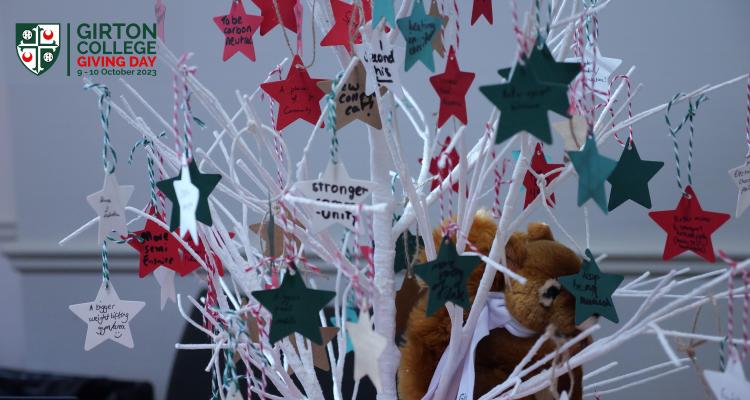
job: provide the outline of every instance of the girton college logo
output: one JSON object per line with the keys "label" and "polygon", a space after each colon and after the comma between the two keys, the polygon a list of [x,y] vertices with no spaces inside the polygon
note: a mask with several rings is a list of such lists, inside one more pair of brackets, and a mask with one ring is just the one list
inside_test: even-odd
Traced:
{"label": "girton college logo", "polygon": [[60,32],[60,24],[22,23],[16,23],[16,42],[17,52],[19,59],[26,68],[36,75],[40,75],[47,71],[56,61],[60,52],[61,39]]}

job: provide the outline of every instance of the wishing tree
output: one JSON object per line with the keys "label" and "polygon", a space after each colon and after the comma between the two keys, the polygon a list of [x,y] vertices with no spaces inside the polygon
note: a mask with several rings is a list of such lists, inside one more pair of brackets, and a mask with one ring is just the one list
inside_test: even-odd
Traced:
{"label": "wishing tree", "polygon": [[[185,313],[183,297],[177,296],[178,308],[187,321],[212,339],[210,344],[178,343],[177,349],[210,351],[214,398],[242,399],[239,382],[245,379],[248,391],[266,399],[321,399],[325,397],[315,368],[329,368],[333,399],[343,399],[344,362],[349,338],[354,351],[355,395],[360,379],[367,377],[377,389],[377,399],[397,399],[397,376],[400,354],[395,338],[400,268],[411,274],[418,251],[429,261],[440,257],[431,233],[436,227],[455,238],[454,253],[473,257],[487,265],[466,319],[455,297],[442,298],[452,323],[442,371],[460,371],[496,274],[523,284],[526,279],[506,267],[505,244],[537,208],[545,209],[553,226],[563,232],[587,265],[607,265],[569,235],[554,215],[554,189],[560,185],[577,181],[579,207],[591,199],[606,213],[629,199],[651,209],[648,182],[664,164],[639,158],[632,134],[625,141],[616,135],[640,120],[665,111],[675,146],[678,184],[683,193],[675,210],[651,212],[652,219],[667,232],[665,261],[689,249],[712,263],[716,256],[709,236],[731,216],[702,210],[691,184],[693,118],[706,93],[747,79],[745,75],[678,95],[648,110],[634,114],[631,104],[641,85],[631,87],[632,67],[620,76],[611,75],[620,61],[602,57],[596,45],[597,16],[611,1],[536,0],[522,18],[515,0],[510,1],[517,47],[509,68],[498,70],[497,84],[478,88],[494,106],[478,143],[467,143],[465,98],[475,74],[463,71],[456,57],[459,40],[458,12],[467,2],[405,0],[397,7],[389,0],[354,0],[353,5],[339,0],[254,0],[262,15],[248,15],[241,0],[235,0],[228,14],[213,19],[225,36],[224,61],[238,53],[255,60],[253,40],[279,25],[291,50],[287,30],[297,34],[297,55],[280,63],[251,94],[237,93],[238,110],[230,113],[198,79],[187,54],[178,58],[160,41],[159,59],[173,71],[174,107],[166,118],[123,79],[120,83],[160,127],[152,127],[123,96],[115,102],[105,86],[87,81],[86,88],[98,93],[104,137],[105,187],[88,199],[99,215],[60,243],[98,222],[103,261],[103,284],[95,301],[70,308],[89,324],[86,350],[108,339],[133,347],[128,325],[144,303],[119,300],[108,275],[107,246],[130,245],[140,253],[140,277],[154,274],[162,286],[162,305],[174,292],[173,277],[203,271],[208,291],[204,299],[186,298],[204,317],[196,322]],[[619,277],[605,296],[639,298],[642,302],[633,315],[623,316],[614,334],[599,338],[561,363],[556,356],[589,339],[600,326],[595,320],[573,337],[560,342],[555,354],[534,357],[542,344],[556,335],[548,328],[511,375],[480,398],[520,398],[548,390],[555,399],[569,396],[550,387],[559,377],[642,335],[654,335],[664,349],[669,361],[594,383],[589,379],[613,369],[616,361],[586,373],[584,395],[606,394],[691,367],[687,359],[678,357],[668,338],[702,340],[725,344],[729,364],[725,372],[705,372],[713,391],[720,386],[748,398],[747,383],[736,367],[746,353],[733,345],[747,345],[748,261],[735,262],[720,253],[729,266],[686,278],[687,268],[651,278],[648,272],[621,286]],[[151,200],[144,209],[125,205],[134,188],[118,185],[114,173],[117,160],[109,139],[110,108],[133,128],[146,157]],[[729,299],[730,316],[735,296],[745,300],[744,338],[667,330],[659,325],[713,301]],[[303,37],[300,26],[305,4],[322,38],[320,45],[331,49],[342,70],[331,81],[311,78],[299,54]],[[400,82],[399,73],[420,62],[434,73],[436,53],[446,69],[429,79],[441,101],[437,121],[428,117]],[[338,156],[337,131],[351,129],[349,123],[368,130],[370,180],[352,179]],[[476,253],[467,236],[476,212],[486,207],[499,224],[489,254]],[[565,142],[566,163],[550,164],[544,159],[542,143],[552,143],[548,110],[564,118],[553,126]],[[615,312],[611,300],[598,307],[583,307],[573,275],[559,282],[577,298],[576,320]],[[460,372],[435,375],[432,399],[456,398]],[[729,173],[740,188],[737,216],[750,204],[750,167],[745,163]],[[308,162],[311,144],[330,140],[330,161],[324,171],[309,171]],[[91,317],[101,308],[129,316],[127,321],[95,334]],[[209,147],[193,147],[193,126],[217,126]],[[336,273],[334,291],[319,290],[319,264],[332,265]],[[301,119],[312,126],[307,138],[283,137],[284,127]],[[681,179],[679,141],[690,131],[687,184]],[[472,25],[483,15],[492,24],[492,2],[475,0],[472,6]],[[602,156],[597,149],[611,139],[624,146],[618,162]],[[293,163],[287,151],[286,140],[307,140],[302,157]],[[406,134],[422,139],[421,154],[412,154],[399,143]],[[686,117],[669,122],[671,108],[687,102]],[[193,104],[202,105],[206,123],[193,114]],[[406,160],[421,157],[420,169],[414,172]],[[461,126],[453,132],[446,122],[453,116]],[[328,319],[322,310],[330,302],[335,318]],[[266,97],[277,107],[268,117]],[[159,1],[156,14],[163,21],[164,5]],[[607,202],[604,182],[613,186]],[[696,231],[708,240],[696,245]],[[393,46],[403,36],[406,49]],[[238,374],[236,364],[241,363],[248,373]],[[429,210],[440,209],[440,222]],[[281,395],[268,394],[272,385]]]}

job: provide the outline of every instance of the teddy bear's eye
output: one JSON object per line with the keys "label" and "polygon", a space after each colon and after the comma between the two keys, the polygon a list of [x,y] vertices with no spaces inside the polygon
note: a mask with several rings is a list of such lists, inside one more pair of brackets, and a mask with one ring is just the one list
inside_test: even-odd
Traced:
{"label": "teddy bear's eye", "polygon": [[555,298],[559,295],[560,291],[560,283],[554,279],[550,279],[545,282],[545,284],[539,288],[539,300],[541,305],[545,307],[549,307],[552,303]]}

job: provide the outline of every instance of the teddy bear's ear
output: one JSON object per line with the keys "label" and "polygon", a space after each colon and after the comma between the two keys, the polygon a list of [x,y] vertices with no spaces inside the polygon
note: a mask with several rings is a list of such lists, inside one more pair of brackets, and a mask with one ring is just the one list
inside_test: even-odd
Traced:
{"label": "teddy bear's ear", "polygon": [[508,263],[508,267],[515,270],[523,266],[525,260],[527,255],[526,245],[528,238],[526,233],[518,232],[514,232],[511,236],[506,244],[505,250]]}
{"label": "teddy bear's ear", "polygon": [[554,238],[550,228],[547,224],[539,222],[533,222],[528,224],[527,230],[528,230],[528,241],[545,240],[554,240]]}

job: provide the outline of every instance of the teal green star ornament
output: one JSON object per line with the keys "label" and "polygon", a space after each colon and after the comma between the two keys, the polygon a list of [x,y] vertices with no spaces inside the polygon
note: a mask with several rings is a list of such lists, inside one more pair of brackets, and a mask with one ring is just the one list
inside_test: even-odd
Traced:
{"label": "teal green star ornament", "polygon": [[[198,202],[196,210],[196,220],[202,222],[208,226],[212,226],[212,219],[207,198],[218,184],[221,178],[220,174],[201,174],[193,158],[188,164],[191,183],[199,190]],[[174,183],[181,180],[182,171],[176,177],[157,182],[158,189],[173,203],[170,224],[170,230],[173,231],[180,225],[180,209],[177,194],[175,190]]]}
{"label": "teal green star ornament", "polygon": [[575,297],[575,323],[580,324],[592,316],[602,316],[618,324],[619,319],[611,296],[624,279],[623,275],[609,274],[601,272],[590,250],[586,249],[587,260],[583,261],[580,271],[576,274],[559,277],[558,280],[563,287]]}
{"label": "teal green star ornament", "polygon": [[381,19],[385,19],[390,27],[395,27],[396,23],[395,16],[393,0],[373,0],[373,5],[372,3],[373,11],[372,25],[374,29],[380,23]]}
{"label": "teal green star ornament", "polygon": [[570,62],[557,62],[542,38],[538,38],[538,40],[528,57],[527,62],[535,76],[540,82],[548,84],[561,85],[567,87],[572,81],[581,71],[581,67],[580,63]]}
{"label": "teal green star ornament", "polygon": [[608,208],[610,212],[629,199],[639,204],[648,209],[652,207],[648,183],[665,164],[660,161],[649,161],[641,159],[634,143],[629,139],[624,148],[616,167],[607,179],[611,183],[611,188]]}
{"label": "teal green star ornament", "polygon": [[481,259],[476,256],[462,256],[458,255],[455,245],[447,235],[442,241],[439,249],[437,259],[414,267],[414,272],[429,285],[428,302],[426,312],[427,316],[431,316],[448,301],[461,307],[465,308],[469,306],[468,290],[466,286],[468,278],[472,272],[480,263]]}
{"label": "teal green star ornament", "polygon": [[424,3],[420,0],[414,1],[411,15],[397,20],[397,24],[406,42],[405,69],[407,72],[417,61],[421,61],[430,71],[434,72],[434,64],[432,42],[434,35],[437,34],[442,25],[442,19],[425,14]]}
{"label": "teal green star ornament", "polygon": [[607,203],[604,188],[604,184],[615,168],[617,163],[613,160],[600,155],[598,151],[595,139],[589,135],[583,147],[580,151],[569,151],[568,155],[579,177],[578,196],[578,206],[580,206],[590,199],[594,200],[604,213],[607,213]]}
{"label": "teal green star ornament", "polygon": [[531,70],[530,61],[523,65],[517,64],[512,72],[502,69],[497,72],[501,75],[510,73],[509,82],[501,84],[482,86],[478,89],[502,112],[498,125],[495,141],[498,144],[508,139],[521,131],[525,131],[546,143],[552,143],[549,120],[547,115],[547,111],[553,111],[561,115],[568,116],[569,103],[567,93],[567,87],[556,84],[552,85],[539,81]]}
{"label": "teal green star ornament", "polygon": [[330,291],[307,289],[299,272],[293,273],[289,272],[279,287],[275,289],[254,291],[250,293],[272,314],[271,326],[269,333],[269,341],[273,344],[293,333],[298,333],[316,343],[322,345],[323,341],[320,332],[320,326],[319,311],[329,303],[335,296],[335,292]]}

